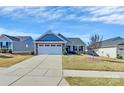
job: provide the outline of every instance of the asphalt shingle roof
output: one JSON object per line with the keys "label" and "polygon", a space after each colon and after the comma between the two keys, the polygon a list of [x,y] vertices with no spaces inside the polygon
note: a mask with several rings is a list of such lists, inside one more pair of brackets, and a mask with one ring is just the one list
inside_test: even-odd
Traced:
{"label": "asphalt shingle roof", "polygon": [[24,41],[30,38],[32,39],[32,37],[30,36],[16,36],[16,39],[17,37],[20,41]]}
{"label": "asphalt shingle roof", "polygon": [[63,34],[58,34],[58,36],[59,36],[65,40],[66,42],[67,40],[67,45],[73,45],[71,46],[76,45],[83,45],[84,47],[85,43],[79,38],[67,38],[62,35]]}
{"label": "asphalt shingle roof", "polygon": [[3,35],[0,36],[5,36],[12,40],[13,41],[22,41],[26,40],[30,38],[32,39],[32,37],[28,36],[11,36],[3,34]]}
{"label": "asphalt shingle roof", "polygon": [[116,38],[113,38],[102,41],[101,47],[110,47],[114,46],[121,45],[124,43],[124,38],[118,37],[114,37]]}
{"label": "asphalt shingle roof", "polygon": [[68,42],[69,41],[66,37],[59,33],[58,36],[62,38],[63,39]]}
{"label": "asphalt shingle roof", "polygon": [[66,44],[68,45],[80,45],[84,46],[86,44],[79,38],[68,38],[69,41],[71,41]]}

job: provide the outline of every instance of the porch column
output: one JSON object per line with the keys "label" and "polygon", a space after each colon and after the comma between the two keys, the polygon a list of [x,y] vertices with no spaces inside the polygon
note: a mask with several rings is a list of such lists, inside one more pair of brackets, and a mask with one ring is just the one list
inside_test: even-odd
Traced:
{"label": "porch column", "polygon": [[37,54],[37,45],[39,44],[35,43],[34,44],[34,53]]}
{"label": "porch column", "polygon": [[80,52],[79,47],[78,45],[77,47],[77,52],[79,53]]}
{"label": "porch column", "polygon": [[12,42],[11,41],[11,46],[10,47],[12,51],[14,50],[13,47],[14,43]]}

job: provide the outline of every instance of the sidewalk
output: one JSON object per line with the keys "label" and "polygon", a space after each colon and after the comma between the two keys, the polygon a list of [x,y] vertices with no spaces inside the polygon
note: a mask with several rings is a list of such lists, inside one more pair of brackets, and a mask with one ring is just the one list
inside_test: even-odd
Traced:
{"label": "sidewalk", "polygon": [[63,73],[64,77],[94,77],[107,78],[124,78],[124,72],[118,72],[104,71],[93,71],[79,70],[64,70]]}

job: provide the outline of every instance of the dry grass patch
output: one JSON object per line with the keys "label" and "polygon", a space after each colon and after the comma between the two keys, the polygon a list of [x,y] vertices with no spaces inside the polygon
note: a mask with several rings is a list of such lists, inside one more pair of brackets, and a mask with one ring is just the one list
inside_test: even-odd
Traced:
{"label": "dry grass patch", "polygon": [[71,86],[124,86],[124,78],[95,78],[81,77],[67,77],[66,79]]}
{"label": "dry grass patch", "polygon": [[0,54],[0,67],[8,67],[23,61],[33,56],[31,55],[26,55],[12,54]]}
{"label": "dry grass patch", "polygon": [[71,55],[67,56],[63,56],[63,65],[64,69],[68,69],[79,70],[92,70],[107,71],[124,71],[124,60],[115,59],[102,57],[94,57],[87,55]]}

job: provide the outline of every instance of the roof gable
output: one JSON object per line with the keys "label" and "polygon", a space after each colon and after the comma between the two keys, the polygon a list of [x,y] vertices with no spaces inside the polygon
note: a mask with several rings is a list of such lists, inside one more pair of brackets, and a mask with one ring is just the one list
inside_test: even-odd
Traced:
{"label": "roof gable", "polygon": [[63,39],[60,39],[62,38],[52,32],[50,31],[49,31],[42,36],[35,40],[38,41],[63,41]]}

